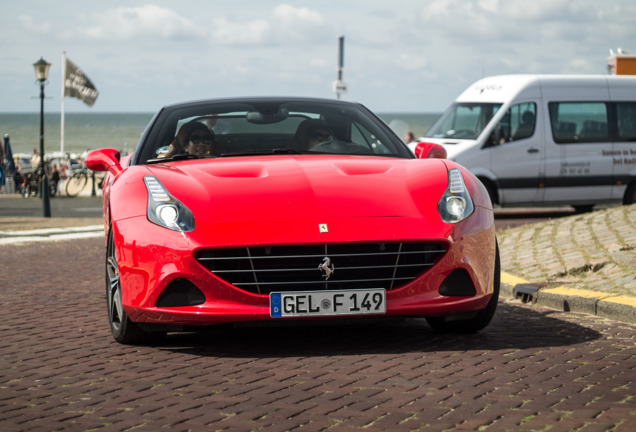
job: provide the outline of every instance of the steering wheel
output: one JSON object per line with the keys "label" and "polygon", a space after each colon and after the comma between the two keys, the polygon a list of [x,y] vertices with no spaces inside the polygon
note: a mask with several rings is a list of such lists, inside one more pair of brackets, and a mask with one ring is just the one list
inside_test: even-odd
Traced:
{"label": "steering wheel", "polygon": [[309,152],[324,153],[346,153],[346,143],[338,140],[327,140],[329,141],[324,141],[317,144],[312,147],[308,150]]}
{"label": "steering wheel", "polygon": [[451,135],[452,134],[448,134],[446,135],[450,138],[474,138],[474,131],[469,129],[459,129],[461,130],[457,130]]}

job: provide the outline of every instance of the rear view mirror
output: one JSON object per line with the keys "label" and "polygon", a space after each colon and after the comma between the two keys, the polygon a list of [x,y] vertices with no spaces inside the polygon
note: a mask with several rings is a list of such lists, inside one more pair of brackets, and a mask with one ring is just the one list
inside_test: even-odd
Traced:
{"label": "rear view mirror", "polygon": [[246,112],[246,118],[248,122],[256,124],[272,124],[280,122],[288,118],[289,114],[289,110],[284,108],[279,108],[277,112],[273,113],[264,112],[256,111]]}
{"label": "rear view mirror", "polygon": [[443,146],[439,144],[427,142],[421,142],[416,145],[414,152],[417,159],[433,158],[447,159],[447,153]]}

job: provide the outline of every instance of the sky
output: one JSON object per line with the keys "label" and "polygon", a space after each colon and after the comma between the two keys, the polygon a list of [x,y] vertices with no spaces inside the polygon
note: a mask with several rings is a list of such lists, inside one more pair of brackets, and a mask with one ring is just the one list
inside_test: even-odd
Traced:
{"label": "sky", "polygon": [[485,76],[514,73],[606,74],[609,50],[621,48],[636,55],[636,2],[630,0],[317,0],[310,1],[230,0],[107,0],[0,0],[0,112],[39,112],[39,88],[32,65],[42,57],[52,64],[46,89],[45,111],[61,111],[62,52],[85,72],[100,93],[92,108],[73,98],[64,98],[65,112],[155,112],[164,105],[191,100],[221,97],[278,95],[335,98],[333,83],[337,77],[339,36],[345,39],[343,79],[348,89],[340,98],[360,102],[378,113],[441,113],[468,85]]}

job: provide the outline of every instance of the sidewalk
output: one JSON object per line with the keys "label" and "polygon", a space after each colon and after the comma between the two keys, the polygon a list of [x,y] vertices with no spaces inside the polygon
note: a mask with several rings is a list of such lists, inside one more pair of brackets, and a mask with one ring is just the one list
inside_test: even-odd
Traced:
{"label": "sidewalk", "polygon": [[103,225],[102,210],[102,199],[99,193],[94,197],[90,197],[90,188],[87,194],[83,194],[75,198],[70,198],[65,196],[50,198],[51,217],[43,217],[43,206],[42,199],[37,197],[25,198],[17,194],[8,194],[0,193],[0,238],[3,232],[9,232],[40,229],[76,227],[99,224]]}
{"label": "sidewalk", "polygon": [[620,321],[636,324],[636,205],[610,208],[505,230],[497,232],[500,249],[502,268],[502,296],[513,298],[560,310],[592,314]]}

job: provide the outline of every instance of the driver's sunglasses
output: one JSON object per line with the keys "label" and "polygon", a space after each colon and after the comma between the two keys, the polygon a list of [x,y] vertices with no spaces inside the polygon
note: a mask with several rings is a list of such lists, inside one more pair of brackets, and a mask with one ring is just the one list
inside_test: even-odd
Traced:
{"label": "driver's sunglasses", "polygon": [[329,133],[323,132],[317,132],[312,135],[312,140],[314,140],[321,141],[321,142],[330,140],[331,136]]}
{"label": "driver's sunglasses", "polygon": [[211,145],[212,143],[212,138],[208,136],[191,136],[189,141],[196,145],[202,142],[204,144]]}

